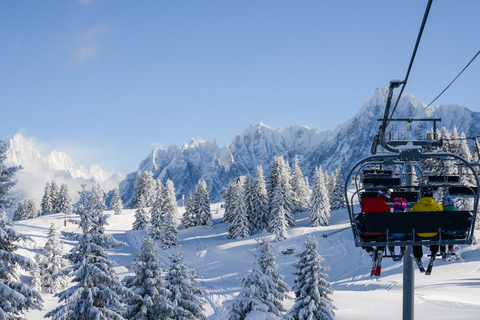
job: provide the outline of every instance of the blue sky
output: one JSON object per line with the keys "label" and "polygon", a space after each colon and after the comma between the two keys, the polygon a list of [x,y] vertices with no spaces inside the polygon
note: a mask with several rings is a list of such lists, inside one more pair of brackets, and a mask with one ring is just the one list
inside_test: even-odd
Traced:
{"label": "blue sky", "polygon": [[[65,151],[78,166],[94,164],[125,174],[137,169],[139,162],[146,157],[154,146],[182,145],[197,136],[207,141],[218,140],[220,146],[230,143],[236,133],[262,120],[268,126],[281,129],[293,125],[303,125],[323,131],[334,128],[356,114],[364,102],[370,99],[376,89],[391,80],[404,79],[427,2],[418,0],[392,1],[377,0],[353,1],[247,1],[126,1],[118,0],[50,1],[19,0],[0,2],[0,104],[2,112],[0,132],[4,140],[19,132],[35,141],[45,157],[50,150]],[[480,49],[479,1],[436,0],[433,4],[405,93],[411,93],[425,104],[434,99]],[[480,112],[480,57],[435,104],[458,104]]]}

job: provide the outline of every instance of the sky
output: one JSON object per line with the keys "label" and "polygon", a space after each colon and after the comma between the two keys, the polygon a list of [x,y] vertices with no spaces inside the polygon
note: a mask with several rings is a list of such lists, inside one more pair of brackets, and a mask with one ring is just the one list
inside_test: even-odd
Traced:
{"label": "sky", "polygon": [[[385,1],[381,0],[317,1],[248,1],[174,1],[78,0],[62,1],[18,0],[0,2],[0,105],[2,113],[0,131],[2,139],[8,139],[19,133],[32,140],[44,157],[52,150],[65,151],[77,165],[97,164],[105,169],[125,174],[134,171],[154,147],[182,146],[192,138],[200,137],[206,141],[218,140],[220,147],[230,143],[237,132],[241,133],[248,125],[262,122],[275,129],[299,124],[322,131],[329,130],[353,117],[378,88],[394,79],[404,79],[428,0]],[[479,1],[435,0],[432,5],[423,36],[404,93],[412,94],[427,105],[450,83],[480,49]],[[434,104],[458,104],[480,113],[480,57],[462,75]]]}

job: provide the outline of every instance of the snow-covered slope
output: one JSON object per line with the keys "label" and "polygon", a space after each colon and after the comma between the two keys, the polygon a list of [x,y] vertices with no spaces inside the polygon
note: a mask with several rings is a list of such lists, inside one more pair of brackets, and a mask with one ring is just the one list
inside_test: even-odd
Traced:
{"label": "snow-covered slope", "polygon": [[[200,178],[205,179],[212,199],[220,200],[220,191],[233,179],[239,176],[249,174],[254,175],[258,165],[263,166],[265,175],[268,175],[274,156],[282,156],[291,163],[296,155],[300,159],[299,163],[305,175],[312,181],[315,167],[320,166],[331,173],[338,167],[345,175],[355,162],[370,154],[371,145],[380,125],[378,118],[383,118],[384,109],[389,90],[384,86],[375,91],[374,95],[370,101],[365,102],[357,114],[344,123],[339,125],[333,130],[322,132],[302,126],[293,126],[280,130],[271,128],[262,123],[251,125],[241,133],[237,133],[230,144],[220,148],[216,142],[206,142],[201,139],[192,140],[181,148],[173,146],[165,150],[157,148],[144,160],[140,163],[138,171],[151,170],[156,178],[173,180],[177,191],[177,197],[186,196],[192,191]],[[456,105],[439,106],[427,108],[412,95],[405,95],[401,98],[394,117],[401,118],[410,117],[414,115],[418,118],[441,118],[440,127],[444,126],[451,131],[456,125],[458,132],[463,132],[468,136],[476,136],[480,134],[480,114]],[[121,189],[124,203],[130,202],[137,173],[132,171],[121,184]],[[394,102],[398,98],[394,94]]]}
{"label": "snow-covered slope", "polygon": [[[294,282],[294,268],[292,264],[298,261],[296,255],[304,250],[303,245],[308,234],[312,234],[319,243],[318,251],[325,260],[322,265],[332,268],[327,273],[334,290],[332,297],[337,308],[336,320],[393,319],[402,319],[402,304],[403,266],[401,262],[394,262],[390,259],[384,258],[382,276],[377,279],[370,277],[371,259],[363,250],[354,246],[346,210],[338,210],[331,213],[330,226],[313,228],[308,226],[308,212],[296,215],[297,226],[288,230],[289,239],[279,242],[273,242],[273,252],[278,255],[277,262],[287,283],[292,286]],[[247,238],[234,240],[227,239],[226,224],[222,223],[223,211],[219,202],[211,205],[212,213],[219,209],[219,214],[214,214],[214,225],[212,229],[197,227],[186,229],[179,227],[179,250],[183,252],[187,261],[195,264],[199,278],[199,287],[206,292],[205,296],[208,302],[206,309],[209,320],[225,320],[228,315],[225,302],[237,295],[240,290],[237,274],[253,269],[254,258],[250,252],[255,249],[257,239],[262,234],[255,234]],[[472,320],[477,319],[480,311],[480,245],[461,246],[461,259],[457,261],[445,261],[437,259],[431,275],[426,276],[415,269],[415,317],[419,319],[449,320],[453,319]],[[127,243],[128,247],[116,248],[109,251],[109,257],[117,263],[116,271],[119,278],[129,274],[126,267],[130,265],[135,252],[139,252],[141,244],[141,231],[132,231],[131,227],[134,219],[135,210],[125,210],[123,215],[113,215],[110,211],[106,232],[112,234],[116,239]],[[40,251],[44,247],[49,226],[53,221],[61,231],[79,232],[78,227],[69,221],[64,228],[63,216],[59,213],[13,223],[17,231],[31,236],[33,241],[21,242],[17,253],[33,258],[36,251]],[[57,299],[50,294],[43,294],[45,301],[45,310],[27,314],[27,319],[32,320],[41,319],[46,312],[57,306]],[[175,248],[159,252],[163,267],[167,268],[168,256]],[[69,250],[75,243],[62,237],[65,253]],[[295,249],[295,254],[289,255],[281,253],[288,248]],[[294,302],[290,300],[284,303],[288,310]],[[268,233],[267,237],[271,240],[275,237]],[[179,213],[183,213],[183,208],[179,208]],[[424,256],[424,265],[428,258]],[[264,318],[253,318],[259,320]]]}
{"label": "snow-covered slope", "polygon": [[87,169],[81,166],[76,167],[72,160],[63,152],[57,151],[53,151],[46,157],[42,157],[35,148],[31,141],[27,141],[21,134],[18,134],[8,141],[9,146],[6,164],[10,166],[15,165],[21,165],[24,169],[17,172],[15,178],[18,182],[13,191],[17,196],[23,198],[27,197],[34,198],[38,204],[43,194],[46,182],[56,180],[58,184],[64,183],[68,184],[71,197],[76,200],[77,191],[81,190],[81,185],[86,184],[90,187],[94,182],[98,182],[104,190],[108,191],[118,186],[123,177],[117,173],[111,173],[104,170],[97,165],[93,165]]}

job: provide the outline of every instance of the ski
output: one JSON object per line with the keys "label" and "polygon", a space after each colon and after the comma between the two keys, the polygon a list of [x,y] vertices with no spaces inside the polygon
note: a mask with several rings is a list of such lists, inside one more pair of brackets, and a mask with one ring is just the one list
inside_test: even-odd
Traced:
{"label": "ski", "polygon": [[377,250],[376,263],[375,277],[376,276],[380,276],[381,274],[381,266],[383,255],[383,251],[381,250]]}
{"label": "ski", "polygon": [[372,263],[373,262],[370,276],[374,276],[376,271],[377,263],[376,255],[376,251],[373,251],[369,252],[369,254],[372,259]]}
{"label": "ski", "polygon": [[421,273],[424,273],[426,271],[420,259],[414,259]]}
{"label": "ski", "polygon": [[430,275],[431,274],[434,263],[436,256],[436,254],[432,254],[430,258],[430,259],[429,263],[425,272],[426,275]]}

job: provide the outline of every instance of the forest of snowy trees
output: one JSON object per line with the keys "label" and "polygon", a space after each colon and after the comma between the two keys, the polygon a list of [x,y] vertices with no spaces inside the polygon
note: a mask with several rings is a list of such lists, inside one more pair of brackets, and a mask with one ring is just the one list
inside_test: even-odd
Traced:
{"label": "forest of snowy trees", "polygon": [[[42,254],[37,253],[34,261],[15,253],[18,241],[29,238],[14,230],[4,212],[16,203],[9,192],[15,185],[14,175],[21,167],[6,167],[5,162],[7,148],[4,141],[0,141],[0,231],[0,319],[22,319],[25,311],[42,308],[42,292],[51,293],[58,297],[59,306],[47,312],[44,317],[57,319],[206,319],[204,306],[206,302],[197,286],[198,282],[195,267],[187,263],[179,250],[178,229],[181,222],[183,229],[196,227],[213,228],[213,222],[206,180],[199,180],[193,192],[188,195],[183,216],[180,222],[174,184],[171,180],[163,182],[154,179],[151,172],[138,173],[130,208],[135,210],[135,220],[131,228],[143,233],[141,251],[135,254],[130,271],[133,275],[121,279],[114,272],[115,263],[109,259],[107,251],[126,244],[105,233],[107,223],[105,193],[97,183],[88,191],[84,185],[79,193],[80,199],[73,205],[66,183],[59,187],[54,180],[47,183],[39,210],[32,198],[19,201],[12,220],[22,220],[53,213],[76,214],[79,233],[62,233],[76,244],[66,255],[57,229],[51,224]],[[223,190],[224,210],[223,223],[228,224],[226,238],[231,239],[245,238],[255,234],[263,234],[255,249],[253,269],[238,275],[242,292],[229,303],[229,319],[245,319],[249,313],[264,313],[294,319],[333,319],[335,308],[330,297],[332,289],[324,274],[328,267],[321,266],[322,258],[318,255],[316,241],[308,236],[304,251],[297,256],[295,285],[291,289],[284,281],[271,250],[273,246],[264,236],[269,232],[277,242],[288,238],[287,229],[296,225],[296,214],[303,212],[308,213],[310,227],[328,226],[332,210],[344,208],[344,182],[339,170],[329,174],[318,165],[311,183],[304,176],[297,157],[291,166],[283,157],[275,156],[267,179],[263,167],[258,167],[255,176],[245,175],[234,180]],[[437,133],[444,142],[438,151],[455,153],[470,161],[474,160],[463,135],[443,129]],[[109,205],[115,215],[121,215],[124,209],[119,189],[115,189]],[[157,246],[163,250],[173,248],[168,265],[164,268],[158,259]],[[294,306],[288,311],[282,306],[292,290],[295,296]],[[19,268],[31,274],[31,285],[21,282]],[[438,170],[433,163],[421,162],[422,171]],[[444,168],[441,170],[461,170],[457,168]],[[446,171],[438,174],[452,174]]]}

